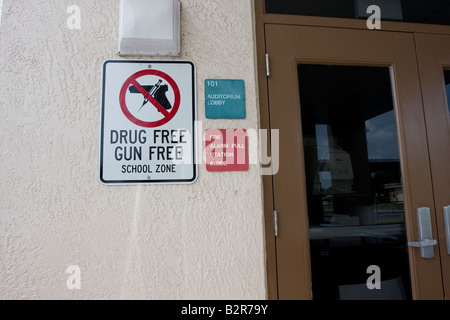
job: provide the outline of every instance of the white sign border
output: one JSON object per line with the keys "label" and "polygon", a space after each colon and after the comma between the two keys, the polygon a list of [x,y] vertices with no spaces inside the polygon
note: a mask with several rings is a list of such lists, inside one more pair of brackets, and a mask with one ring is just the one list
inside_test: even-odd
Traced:
{"label": "white sign border", "polygon": [[[101,109],[99,129],[99,161],[98,176],[99,180],[103,185],[110,186],[141,185],[181,185],[192,184],[196,182],[199,174],[197,156],[198,152],[197,141],[197,130],[196,126],[197,116],[197,81],[196,66],[194,62],[189,60],[138,60],[134,59],[130,60],[114,59],[108,59],[103,62],[102,66],[101,89]],[[126,63],[155,64],[190,64],[192,67],[192,110],[193,114],[192,137],[193,153],[192,157],[193,173],[194,175],[192,179],[180,180],[179,179],[173,180],[118,180],[106,181],[102,178],[103,168],[104,125],[105,105],[105,97],[106,67],[108,63]]]}

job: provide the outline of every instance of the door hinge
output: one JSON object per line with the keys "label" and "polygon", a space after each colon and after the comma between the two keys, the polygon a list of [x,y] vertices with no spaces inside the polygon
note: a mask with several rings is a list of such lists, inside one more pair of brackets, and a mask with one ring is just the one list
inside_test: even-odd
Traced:
{"label": "door hinge", "polygon": [[266,53],[265,55],[266,65],[266,74],[268,78],[270,75],[270,71],[269,58],[269,54]]}
{"label": "door hinge", "polygon": [[278,237],[278,212],[276,211],[274,211],[273,214],[274,231],[274,236],[277,237]]}

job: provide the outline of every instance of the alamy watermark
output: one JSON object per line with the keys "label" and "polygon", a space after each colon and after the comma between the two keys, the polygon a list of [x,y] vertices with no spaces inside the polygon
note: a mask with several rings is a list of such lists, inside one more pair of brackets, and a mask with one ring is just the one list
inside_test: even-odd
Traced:
{"label": "alamy watermark", "polygon": [[368,278],[366,282],[367,288],[370,290],[375,290],[373,289],[380,290],[381,288],[381,270],[379,266],[375,265],[370,265],[367,269],[366,274],[371,274]]}
{"label": "alamy watermark", "polygon": [[[224,162],[220,165],[257,165],[260,169],[260,175],[275,175],[279,172],[280,136],[279,129],[228,129],[224,130],[214,129],[206,129],[212,134],[207,138],[202,126],[202,121],[195,121],[193,131],[182,128],[168,130],[164,129],[157,129],[149,131],[142,129],[127,130],[111,129],[106,137],[111,145],[111,155],[115,161],[121,165],[122,173],[143,173],[152,171],[146,168],[147,164],[142,163],[142,159],[155,160],[163,160],[168,167],[177,165],[206,164],[212,166],[219,165],[215,162]],[[192,134],[197,137],[194,146]],[[247,144],[241,139],[248,140]],[[249,148],[243,148],[246,144]]]}
{"label": "alamy watermark", "polygon": [[372,30],[375,29],[381,29],[381,9],[379,6],[375,5],[370,5],[367,9],[366,14],[371,14],[368,18],[366,24],[368,29]]}
{"label": "alamy watermark", "polygon": [[69,7],[68,5],[66,12],[69,16],[67,19],[66,24],[67,28],[71,30],[77,30],[81,29],[81,11],[79,6],[75,5],[70,5]]}
{"label": "alamy watermark", "polygon": [[66,273],[70,275],[67,280],[66,283],[68,289],[71,290],[81,290],[81,271],[79,266],[77,265],[71,265],[67,267],[66,272]]}

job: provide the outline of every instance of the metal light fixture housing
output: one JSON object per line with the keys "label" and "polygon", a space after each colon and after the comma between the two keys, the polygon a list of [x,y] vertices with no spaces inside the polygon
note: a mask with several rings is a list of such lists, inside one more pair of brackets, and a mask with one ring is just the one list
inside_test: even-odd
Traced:
{"label": "metal light fixture housing", "polygon": [[122,56],[179,56],[181,51],[180,44],[180,18],[181,4],[179,0],[120,0],[119,43],[118,54]]}

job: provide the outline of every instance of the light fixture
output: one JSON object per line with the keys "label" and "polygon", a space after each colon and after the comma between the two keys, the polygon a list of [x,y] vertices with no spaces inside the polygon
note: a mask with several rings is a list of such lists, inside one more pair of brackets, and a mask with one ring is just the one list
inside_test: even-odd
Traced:
{"label": "light fixture", "polygon": [[120,5],[119,40],[119,55],[143,55],[147,56],[151,55],[160,56],[180,56],[180,10],[181,4],[179,0],[121,0]]}

